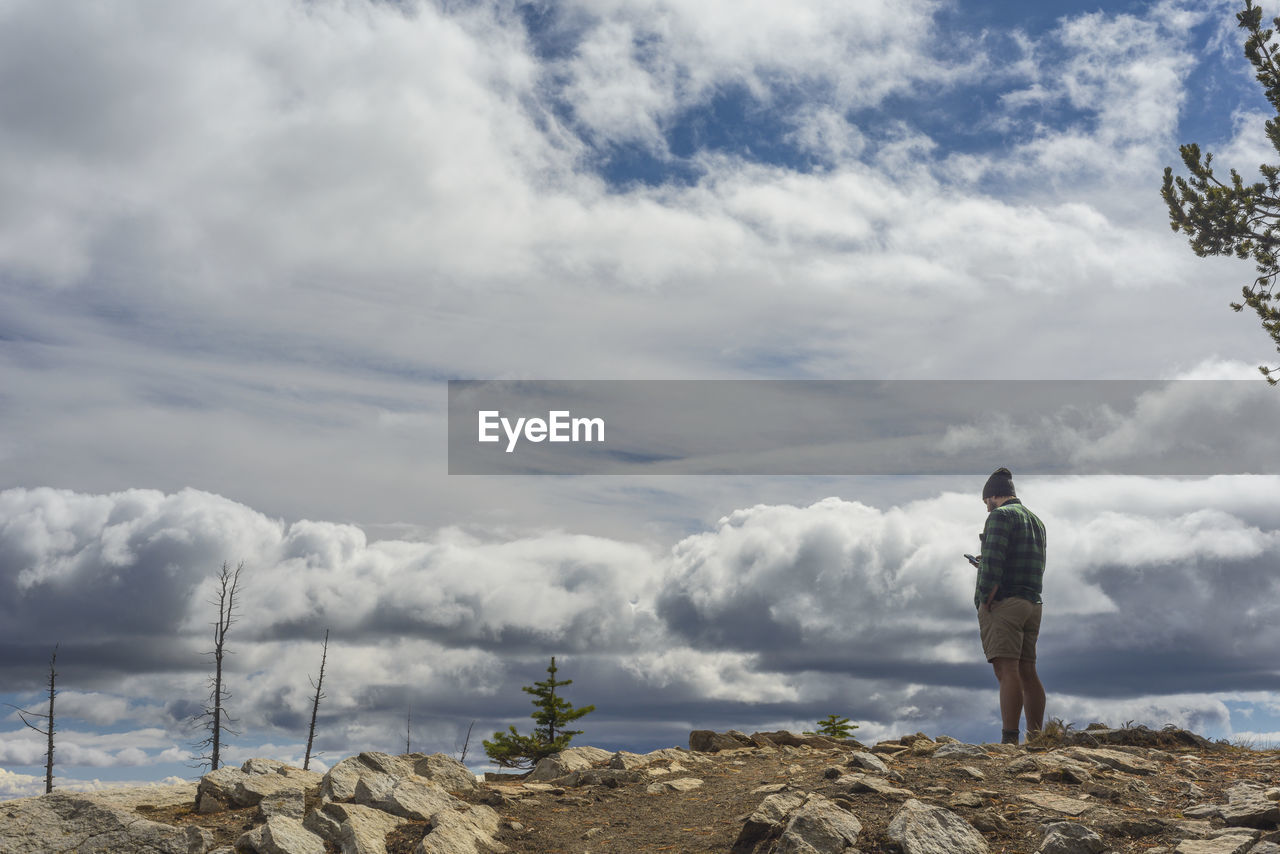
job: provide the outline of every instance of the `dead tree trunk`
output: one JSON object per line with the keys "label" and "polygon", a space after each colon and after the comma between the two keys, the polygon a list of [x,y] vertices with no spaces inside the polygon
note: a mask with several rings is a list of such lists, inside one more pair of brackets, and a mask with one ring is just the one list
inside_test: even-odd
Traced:
{"label": "dead tree trunk", "polygon": [[[47,737],[45,788],[45,793],[53,792],[53,774],[56,726],[55,720],[56,676],[56,659],[58,646],[56,644],[49,663],[48,692],[48,713],[36,713],[8,704],[17,711],[24,724]],[[29,721],[28,716],[35,718],[42,718],[46,720],[46,727],[42,729]]]}
{"label": "dead tree trunk", "polygon": [[322,659],[318,679],[313,682],[315,693],[304,762],[303,769],[309,771],[309,762],[313,745],[318,712],[319,701],[325,696],[321,691],[324,675],[325,665],[327,657],[327,643],[330,630],[326,629],[322,650]]}
{"label": "dead tree trunk", "polygon": [[230,628],[237,620],[237,599],[240,575],[244,565],[242,560],[233,571],[225,561],[222,566],[217,579],[217,599],[209,604],[217,604],[219,616],[214,624],[214,648],[208,654],[214,657],[214,674],[210,681],[210,695],[205,709],[198,717],[206,719],[210,735],[197,746],[209,749],[209,753],[200,758],[208,760],[211,771],[220,768],[223,743],[222,735],[224,731],[233,734],[239,734],[228,726],[235,721],[227,712],[225,704],[231,695],[226,686],[224,675],[224,658],[229,653],[226,648],[226,637]]}

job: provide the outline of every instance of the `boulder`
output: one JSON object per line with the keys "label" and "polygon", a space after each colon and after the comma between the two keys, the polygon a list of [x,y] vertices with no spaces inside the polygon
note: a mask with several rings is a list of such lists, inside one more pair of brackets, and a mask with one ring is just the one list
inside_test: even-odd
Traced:
{"label": "boulder", "polygon": [[791,814],[779,840],[776,850],[777,854],[842,854],[854,847],[862,830],[862,825],[855,816],[832,801],[818,794],[811,794],[804,803]]}
{"label": "boulder", "polygon": [[448,792],[472,791],[480,787],[475,774],[459,761],[443,753],[428,754],[410,754],[404,758],[411,760],[413,773],[441,786]]}
{"label": "boulder", "polygon": [[203,776],[197,787],[196,810],[202,813],[214,812],[221,809],[257,806],[266,796],[288,791],[302,792],[320,783],[323,778],[319,773],[307,771],[272,760],[250,759],[239,768],[225,766]]}
{"label": "boulder", "polygon": [[500,823],[500,817],[492,808],[478,804],[464,811],[446,810],[436,814],[431,820],[432,828],[414,850],[414,854],[502,854],[510,850],[495,839]]}
{"label": "boulder", "polygon": [[705,783],[702,779],[694,778],[680,778],[672,780],[666,780],[649,784],[646,791],[651,794],[660,794],[670,792],[687,792],[700,787]]}
{"label": "boulder", "polygon": [[1108,849],[1101,837],[1086,826],[1070,822],[1058,822],[1046,826],[1041,846],[1037,850],[1037,854],[1101,854]]}
{"label": "boulder", "polygon": [[987,854],[989,849],[981,834],[971,825],[958,815],[943,808],[926,804],[914,799],[909,799],[891,821],[887,833],[890,839],[898,843],[906,854]]}
{"label": "boulder", "polygon": [[603,749],[591,747],[571,747],[540,760],[526,779],[527,782],[545,782],[564,776],[573,771],[585,770],[598,763],[608,763],[612,758],[613,754]]}
{"label": "boulder", "polygon": [[745,736],[740,740],[732,735],[719,733],[709,730],[696,730],[691,732],[689,740],[689,747],[691,751],[703,753],[712,753],[752,746],[749,740]]}
{"label": "boulder", "polygon": [[1280,803],[1267,798],[1263,789],[1254,785],[1241,784],[1231,788],[1228,792],[1228,804],[1221,808],[1220,815],[1224,822],[1230,827],[1249,827],[1265,829],[1272,829],[1280,824]]}
{"label": "boulder", "polygon": [[4,804],[4,821],[0,823],[0,851],[24,854],[61,854],[73,851],[77,854],[187,854],[206,851],[212,842],[207,832],[195,827],[179,828],[141,818],[132,809],[108,806],[87,795],[56,792],[37,797],[11,801]]}
{"label": "boulder", "polygon": [[886,775],[889,773],[889,768],[879,757],[874,754],[863,751],[851,753],[846,763],[848,767],[860,768],[864,770],[879,774]]}
{"label": "boulder", "polygon": [[772,851],[773,844],[781,835],[791,814],[806,802],[806,794],[796,791],[786,791],[767,796],[746,820],[731,850],[731,854],[765,854]]}
{"label": "boulder", "polygon": [[374,808],[356,804],[328,803],[308,814],[303,824],[306,828],[327,841],[336,844],[343,854],[387,854],[385,843],[387,834],[408,821]]}
{"label": "boulder", "polygon": [[309,830],[298,820],[280,816],[273,816],[264,823],[242,835],[237,841],[235,847],[237,854],[326,854],[324,842],[321,838]]}

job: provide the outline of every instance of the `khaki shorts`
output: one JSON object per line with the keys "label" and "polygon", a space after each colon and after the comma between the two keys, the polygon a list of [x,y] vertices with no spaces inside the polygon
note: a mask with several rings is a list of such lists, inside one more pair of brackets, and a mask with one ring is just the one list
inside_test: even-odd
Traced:
{"label": "khaki shorts", "polygon": [[992,603],[989,613],[986,608],[980,608],[978,613],[981,639],[984,653],[989,662],[998,658],[1036,661],[1036,645],[1041,624],[1042,606],[1018,597],[1009,597]]}

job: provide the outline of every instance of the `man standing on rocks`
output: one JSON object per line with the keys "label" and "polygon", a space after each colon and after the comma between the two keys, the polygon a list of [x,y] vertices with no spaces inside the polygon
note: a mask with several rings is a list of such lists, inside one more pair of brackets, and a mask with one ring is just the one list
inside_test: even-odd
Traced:
{"label": "man standing on rocks", "polygon": [[1036,647],[1042,615],[1041,593],[1046,557],[1046,536],[1043,522],[1017,499],[1010,470],[1001,467],[989,477],[981,494],[989,515],[983,531],[975,594],[982,646],[998,680],[1003,743],[1018,744],[1020,719],[1025,709],[1028,738],[1042,729],[1046,698],[1036,670]]}

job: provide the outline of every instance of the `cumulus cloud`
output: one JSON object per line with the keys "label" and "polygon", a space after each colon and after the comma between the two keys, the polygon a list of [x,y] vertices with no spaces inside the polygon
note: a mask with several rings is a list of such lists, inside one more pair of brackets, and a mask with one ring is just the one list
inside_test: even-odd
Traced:
{"label": "cumulus cloud", "polygon": [[[9,490],[0,496],[8,512],[0,547],[24,561],[5,565],[15,603],[2,643],[25,654],[6,658],[7,685],[28,685],[24,701],[38,698],[41,662],[31,642],[42,628],[23,613],[62,614],[64,678],[70,716],[101,726],[150,717],[158,726],[112,735],[70,731],[59,754],[76,765],[145,764],[182,752],[182,715],[162,710],[162,699],[204,700],[201,656],[214,558],[238,546],[247,565],[243,611],[232,635],[233,709],[255,732],[297,734],[306,726],[323,627],[332,630],[322,712],[325,749],[338,750],[372,736],[394,745],[396,721],[418,708],[422,737],[452,743],[463,719],[519,722],[527,713],[517,687],[539,678],[550,654],[567,660],[586,702],[598,702],[610,734],[639,709],[655,732],[687,720],[775,716],[766,709],[816,710],[839,703],[872,727],[911,721],[956,722],[985,701],[990,676],[975,650],[972,574],[960,553],[975,550],[982,517],[975,496],[948,492],[882,509],[835,497],[806,506],[764,504],[740,509],[661,553],[618,540],[553,532],[502,540],[447,528],[426,541],[370,540],[355,526],[305,521],[286,524],[207,492],[86,495],[48,490]],[[1047,522],[1051,545],[1042,661],[1067,709],[1100,716],[1114,710],[1223,724],[1219,707],[1193,692],[1280,691],[1280,676],[1264,664],[1280,637],[1273,568],[1280,546],[1276,477],[1218,477],[1199,480],[1079,477],[1019,479],[1019,490]],[[120,577],[155,578],[175,580],[165,619],[136,623],[104,670],[77,665],[78,655],[123,634],[119,616],[84,603],[108,596]],[[44,752],[36,733],[18,731],[4,738],[3,762],[32,765]],[[130,701],[102,684],[123,677]],[[161,660],[145,651],[156,645],[171,648]]]}

